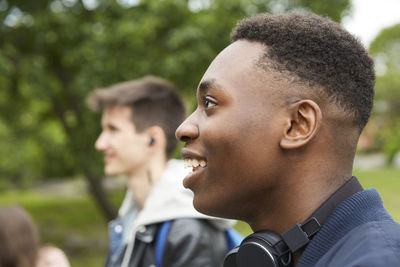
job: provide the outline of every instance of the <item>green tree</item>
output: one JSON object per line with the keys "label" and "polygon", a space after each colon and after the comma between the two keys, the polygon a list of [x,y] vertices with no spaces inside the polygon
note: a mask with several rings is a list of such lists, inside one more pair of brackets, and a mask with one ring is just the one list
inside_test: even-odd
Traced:
{"label": "green tree", "polygon": [[396,153],[400,151],[400,23],[382,30],[376,38],[371,44],[369,50],[374,57],[376,65],[377,79],[375,88],[376,90],[376,100],[375,109],[373,117],[374,122],[378,124],[381,130],[378,133],[378,140],[389,157],[389,162],[391,162]]}
{"label": "green tree", "polygon": [[341,15],[349,6],[349,0],[334,0],[330,1],[306,0],[283,1],[271,0],[160,0],[133,1],[121,0],[116,1],[96,0],[44,0],[36,1],[14,0],[0,0],[0,106],[0,152],[2,156],[0,163],[0,187],[28,185],[33,181],[54,177],[62,177],[80,174],[86,177],[91,192],[107,219],[115,217],[115,211],[108,201],[101,184],[102,170],[100,155],[94,151],[93,144],[99,132],[99,116],[88,112],[84,100],[91,89],[149,74],[158,75],[174,81],[188,100],[193,102],[192,93],[210,61],[217,53],[229,43],[229,33],[238,20],[246,16],[268,11],[284,11],[294,9],[308,9],[340,21]]}

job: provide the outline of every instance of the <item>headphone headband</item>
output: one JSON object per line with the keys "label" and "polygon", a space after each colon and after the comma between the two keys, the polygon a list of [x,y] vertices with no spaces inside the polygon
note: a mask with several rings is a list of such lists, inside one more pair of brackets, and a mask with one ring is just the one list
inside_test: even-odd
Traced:
{"label": "headphone headband", "polygon": [[311,239],[319,230],[336,207],[343,201],[354,194],[363,190],[363,189],[357,178],[353,176],[316,209],[304,223],[297,223],[292,227],[281,235],[273,231],[267,230],[258,231],[245,238],[240,245],[229,252],[225,258],[224,267],[235,267],[260,266],[269,267],[292,266],[292,254],[307,245]]}
{"label": "headphone headband", "polygon": [[357,178],[353,176],[316,209],[313,213],[304,223],[300,224],[298,223],[282,234],[282,238],[288,246],[291,252],[296,252],[307,244],[310,240],[313,235],[317,233],[330,215],[337,206],[343,201],[352,195],[363,190],[363,189]]}

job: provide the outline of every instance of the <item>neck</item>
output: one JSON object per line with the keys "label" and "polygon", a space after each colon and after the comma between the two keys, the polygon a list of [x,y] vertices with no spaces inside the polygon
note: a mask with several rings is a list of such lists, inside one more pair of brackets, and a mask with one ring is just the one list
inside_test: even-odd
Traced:
{"label": "neck", "polygon": [[311,161],[313,165],[312,169],[304,163],[297,164],[293,164],[293,172],[287,172],[279,178],[285,183],[280,183],[279,188],[275,188],[266,194],[263,194],[262,199],[256,202],[260,204],[253,208],[258,209],[252,213],[253,220],[248,222],[254,231],[266,229],[273,230],[280,234],[284,232],[297,223],[302,223],[327,199],[352,176],[351,168],[345,168],[342,164],[336,165],[331,162],[330,166],[323,162],[331,160],[323,157],[320,161],[316,160]]}
{"label": "neck", "polygon": [[[253,223],[249,223],[254,231],[257,231],[266,229],[273,230],[280,234],[287,231],[297,223],[302,223],[321,206],[321,204],[331,196],[341,185],[337,186],[332,184],[328,184],[320,186],[318,185],[318,181],[314,181],[314,183],[307,183],[308,187],[303,186],[299,187],[298,194],[293,194],[290,202],[281,201],[281,204],[278,200],[276,207],[270,210],[272,211],[264,210],[265,217],[258,220]],[[293,257],[294,267],[297,264],[305,248],[303,248],[293,253]],[[336,179],[347,181],[352,175],[344,177],[337,176]],[[319,212],[318,219],[323,218],[323,213]],[[285,200],[284,194],[280,194],[280,197]],[[306,188],[306,190],[300,190],[300,188]],[[290,211],[285,213],[279,211]],[[289,191],[294,192],[291,190],[287,190]],[[330,203],[332,204],[332,199]]]}
{"label": "neck", "polygon": [[156,156],[151,158],[148,163],[141,167],[141,169],[131,173],[128,177],[128,187],[133,193],[135,200],[139,206],[140,209],[142,209],[153,187],[160,179],[166,167],[167,163],[167,158],[164,156]]}

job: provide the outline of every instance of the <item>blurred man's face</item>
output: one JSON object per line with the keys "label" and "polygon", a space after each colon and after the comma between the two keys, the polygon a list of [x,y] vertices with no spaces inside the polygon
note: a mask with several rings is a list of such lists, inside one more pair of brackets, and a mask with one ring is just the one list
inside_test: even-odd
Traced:
{"label": "blurred man's face", "polygon": [[186,159],[186,164],[192,166],[193,172],[184,179],[184,186],[190,188],[194,193],[194,206],[201,212],[211,215],[245,220],[260,212],[256,210],[263,208],[258,204],[272,193],[279,182],[279,173],[283,165],[279,160],[280,152],[279,141],[282,134],[282,115],[287,111],[277,99],[276,92],[283,88],[282,84],[277,80],[273,74],[255,67],[256,62],[265,52],[265,46],[255,42],[237,41],[226,48],[214,59],[204,75],[197,90],[198,107],[181,125],[176,131],[177,138],[186,143],[181,155]]}
{"label": "blurred man's face", "polygon": [[48,246],[46,246],[39,249],[38,257],[36,266],[39,267],[70,267],[70,265],[68,259],[65,254],[62,250],[56,247]]}
{"label": "blurred man's face", "polygon": [[146,164],[149,158],[148,149],[148,136],[143,133],[137,133],[134,125],[131,119],[132,113],[130,107],[122,106],[115,106],[107,109],[103,112],[101,124],[102,126],[102,131],[95,144],[95,148],[104,153],[105,171],[106,175],[119,175],[121,174],[132,175],[144,168],[147,168]]}

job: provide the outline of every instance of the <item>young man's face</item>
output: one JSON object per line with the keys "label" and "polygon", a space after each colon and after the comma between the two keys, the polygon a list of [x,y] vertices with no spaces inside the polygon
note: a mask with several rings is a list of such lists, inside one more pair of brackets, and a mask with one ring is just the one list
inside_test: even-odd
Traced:
{"label": "young man's face", "polygon": [[184,186],[190,188],[194,193],[194,206],[201,212],[211,215],[245,220],[252,217],[251,213],[257,213],[256,208],[260,208],[260,202],[265,200],[274,189],[279,181],[279,174],[282,169],[282,164],[279,160],[280,151],[279,142],[283,122],[277,118],[287,111],[277,100],[276,91],[281,89],[281,84],[265,71],[255,67],[256,62],[265,52],[265,47],[255,42],[237,41],[229,46],[218,55],[211,64],[204,75],[197,90],[198,107],[181,125],[176,131],[177,138],[186,143],[181,153],[184,159],[196,159],[206,167],[195,167],[193,173],[187,176],[184,181]]}
{"label": "young man's face", "polygon": [[149,156],[148,151],[148,143],[149,139],[147,135],[143,133],[137,133],[134,125],[131,119],[132,113],[130,107],[122,106],[115,106],[104,110],[101,123],[102,127],[102,131],[95,144],[95,148],[104,153],[105,171],[106,175],[119,175],[121,174],[132,175],[145,167]]}

